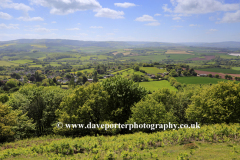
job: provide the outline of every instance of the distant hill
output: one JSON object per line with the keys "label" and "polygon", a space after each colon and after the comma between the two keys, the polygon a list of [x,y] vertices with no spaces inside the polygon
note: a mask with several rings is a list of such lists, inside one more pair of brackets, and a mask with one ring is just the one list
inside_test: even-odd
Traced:
{"label": "distant hill", "polygon": [[[155,42],[147,42],[125,41],[83,41],[77,40],[55,39],[18,39],[20,40],[4,41],[0,42],[0,50],[2,50],[6,51],[5,53],[13,51],[22,51],[27,52],[30,50],[38,49],[39,51],[48,52],[61,51],[60,47],[61,48],[66,47],[62,51],[66,51],[81,47],[96,47],[117,48],[137,48],[158,47],[184,47],[188,46],[199,47],[222,48],[235,49],[240,49],[240,42],[230,41],[226,42],[206,43],[191,43],[193,42],[185,43],[177,43]],[[41,45],[46,47],[38,48],[37,48],[36,45]]]}

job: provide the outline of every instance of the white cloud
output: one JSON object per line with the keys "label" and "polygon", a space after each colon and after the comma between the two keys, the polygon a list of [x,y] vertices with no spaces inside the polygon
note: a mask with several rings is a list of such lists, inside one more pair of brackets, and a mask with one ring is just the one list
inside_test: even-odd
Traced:
{"label": "white cloud", "polygon": [[216,29],[211,29],[208,31],[212,32],[216,32],[218,30]]}
{"label": "white cloud", "polygon": [[76,24],[79,25],[81,25],[81,23]]}
{"label": "white cloud", "polygon": [[176,20],[180,20],[182,18],[178,17],[174,17],[171,19]]}
{"label": "white cloud", "polygon": [[192,27],[199,26],[196,24],[191,24],[188,26]]}
{"label": "white cloud", "polygon": [[76,31],[77,30],[81,30],[78,28],[68,28],[70,29],[65,29],[67,30]]}
{"label": "white cloud", "polygon": [[7,25],[3,23],[0,24],[0,29],[20,29],[18,28],[19,24],[11,24]]}
{"label": "white cloud", "polygon": [[31,4],[35,4],[50,8],[51,9],[50,12],[51,14],[64,15],[76,12],[77,11],[83,11],[90,10],[101,9],[102,8],[100,4],[95,0],[29,0],[33,3]]}
{"label": "white cloud", "polygon": [[126,8],[131,7],[137,6],[135,5],[137,4],[126,2],[122,3],[114,3],[115,6],[120,7]]}
{"label": "white cloud", "polygon": [[220,22],[221,23],[233,23],[240,22],[240,10],[239,10],[234,13],[225,13],[225,14]]}
{"label": "white cloud", "polygon": [[21,17],[17,18],[18,20],[27,21],[44,21],[44,19],[40,17],[32,17],[26,16],[28,17]]}
{"label": "white cloud", "polygon": [[182,26],[177,25],[175,26],[171,26],[177,28],[184,27]]}
{"label": "white cloud", "polygon": [[58,29],[54,29],[40,28],[36,28],[31,31],[40,32],[50,32],[55,30],[59,30]]}
{"label": "white cloud", "polygon": [[147,15],[143,15],[142,17],[139,17],[134,20],[137,21],[144,22],[147,21],[158,21],[156,20],[151,16]]}
{"label": "white cloud", "polygon": [[107,35],[112,36],[116,34],[113,33],[107,33]]}
{"label": "white cloud", "polygon": [[162,15],[157,13],[153,16],[160,16]]}
{"label": "white cloud", "polygon": [[189,14],[204,14],[219,11],[229,11],[238,10],[240,6],[239,4],[226,4],[221,1],[215,0],[173,0],[171,1],[174,7],[174,8],[172,11],[170,8],[169,9],[167,4],[164,4],[162,8],[166,12],[182,13]]}
{"label": "white cloud", "polygon": [[31,10],[32,10],[34,9],[22,3],[14,3],[10,0],[0,0],[0,7],[3,8],[8,8],[17,10],[21,10],[27,12]]}
{"label": "white cloud", "polygon": [[104,28],[101,26],[91,26],[90,28],[96,29],[99,28]]}
{"label": "white cloud", "polygon": [[164,4],[162,8],[164,11],[165,12],[172,12],[172,11],[169,7],[168,9],[168,4]]}
{"label": "white cloud", "polygon": [[153,26],[159,26],[161,24],[158,22],[152,22],[144,25]]}
{"label": "white cloud", "polygon": [[8,20],[12,18],[12,16],[7,13],[0,12],[0,18],[3,19],[4,19]]}
{"label": "white cloud", "polygon": [[58,23],[56,21],[52,21],[51,23]]}
{"label": "white cloud", "polygon": [[122,11],[117,11],[107,8],[102,8],[98,10],[94,10],[98,12],[97,13],[96,12],[95,17],[104,17],[114,19],[120,19],[124,18],[124,12]]}

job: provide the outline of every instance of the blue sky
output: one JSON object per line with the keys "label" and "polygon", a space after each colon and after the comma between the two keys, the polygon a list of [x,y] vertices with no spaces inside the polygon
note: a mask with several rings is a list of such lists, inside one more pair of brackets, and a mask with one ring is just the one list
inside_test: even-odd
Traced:
{"label": "blue sky", "polygon": [[0,41],[12,40],[25,38],[28,39],[66,39],[100,41],[141,41],[164,42],[210,42],[233,41],[240,41],[240,0],[128,0],[37,0],[0,0]]}

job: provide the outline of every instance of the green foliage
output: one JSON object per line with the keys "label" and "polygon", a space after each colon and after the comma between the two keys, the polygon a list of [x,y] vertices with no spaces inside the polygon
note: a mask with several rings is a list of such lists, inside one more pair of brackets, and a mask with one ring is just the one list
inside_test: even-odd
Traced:
{"label": "green foliage", "polygon": [[[75,123],[79,124],[86,124],[86,125],[90,122],[94,123],[99,125],[100,121],[108,120],[108,114],[107,116],[108,111],[106,106],[107,106],[108,99],[109,97],[106,91],[105,92],[98,82],[95,84],[91,84],[87,86],[86,87],[82,86],[74,90],[73,93],[66,97],[64,99],[61,104],[59,109],[56,111],[56,115],[60,118],[58,118],[59,122],[61,122],[71,124]],[[90,133],[93,131],[91,130],[86,130],[82,129],[81,132],[78,130],[73,130],[65,128],[61,129],[55,128],[54,132],[58,133],[71,134],[85,134]]]}
{"label": "green foliage", "polygon": [[64,96],[68,94],[69,93],[65,91],[58,87],[38,87],[34,85],[27,85],[23,87],[19,90],[20,91],[11,95],[7,105],[9,105],[13,107],[13,109],[17,109],[22,111],[22,114],[26,114],[30,119],[33,119],[33,123],[36,123],[36,131],[37,135],[45,134],[47,133],[51,133],[52,131],[52,124],[56,122],[55,110],[58,109],[61,102]]}
{"label": "green foliage", "polygon": [[12,129],[13,126],[16,125],[17,121],[16,123],[17,114],[16,113],[12,111],[11,107],[7,106],[9,105],[3,105],[0,101],[0,141],[3,142],[7,140],[11,140],[9,139],[13,138],[14,134],[15,134],[13,130]]}
{"label": "green foliage", "polygon": [[178,77],[178,74],[175,69],[172,69],[169,74],[171,77]]}
{"label": "green foliage", "polygon": [[107,91],[110,96],[109,103],[108,101],[107,109],[110,115],[110,120],[117,123],[124,123],[129,119],[131,112],[131,108],[133,104],[139,101],[146,95],[147,95],[147,91],[142,87],[130,80],[117,76],[116,76],[103,81],[102,84],[103,88]]}
{"label": "green foliage", "polygon": [[240,116],[240,110],[239,106],[240,102],[240,94],[239,96],[240,88],[240,84],[234,84],[234,82],[230,82],[226,83],[221,82],[216,85],[210,87],[206,87],[192,97],[192,103],[189,107],[186,112],[189,119],[190,120],[199,122],[204,123],[219,123],[223,122],[230,123],[239,123],[240,121],[239,114]]}
{"label": "green foliage", "polygon": [[8,95],[3,93],[4,94],[0,94],[0,102],[5,103],[9,100],[9,99]]}
{"label": "green foliage", "polygon": [[[150,124],[161,124],[165,123],[172,122],[174,121],[174,117],[171,113],[166,111],[165,106],[161,103],[157,102],[157,101],[150,97],[147,97],[143,100],[142,100],[135,105],[132,109],[132,113],[131,118],[125,123],[129,124],[133,124],[135,122],[138,124],[145,124],[143,123]],[[146,129],[134,129],[137,130],[148,131],[148,132],[152,130]]]}

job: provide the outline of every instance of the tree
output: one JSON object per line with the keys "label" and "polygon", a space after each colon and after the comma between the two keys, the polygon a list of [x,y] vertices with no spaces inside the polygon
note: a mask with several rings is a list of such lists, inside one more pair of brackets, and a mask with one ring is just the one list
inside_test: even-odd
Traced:
{"label": "tree", "polygon": [[233,82],[228,81],[230,82],[224,83],[226,82],[221,82],[216,85],[212,85],[211,87],[202,88],[200,92],[192,97],[192,102],[188,109],[186,111],[187,117],[190,121],[195,122],[200,122],[201,124],[208,123],[239,123],[240,121],[239,114],[240,116],[240,107],[239,109],[240,99],[239,95],[240,89],[240,84],[236,84]]}
{"label": "tree", "polygon": [[141,100],[143,97],[147,95],[147,90],[146,92],[145,88],[141,87],[136,83],[134,83],[134,81],[123,78],[119,76],[115,76],[107,79],[101,83],[103,87],[105,89],[110,96],[109,102],[108,103],[107,108],[110,114],[110,120],[116,123],[124,123],[129,119],[131,112],[131,108],[133,104]]}
{"label": "tree", "polygon": [[176,71],[174,70],[176,69],[172,69],[169,74],[169,75],[173,77],[177,77],[178,75]]}
{"label": "tree", "polygon": [[97,75],[97,71],[94,71],[93,76],[93,82],[97,82],[98,80]]}
{"label": "tree", "polygon": [[215,78],[219,78],[219,75],[217,74],[216,73]]}
{"label": "tree", "polygon": [[7,106],[9,105],[3,105],[0,101],[0,141],[3,142],[7,140],[8,140],[14,136],[14,133],[12,129],[13,126],[16,125],[17,121],[16,123],[17,114],[16,113],[12,111],[11,107]]}
{"label": "tree", "polygon": [[141,82],[141,76],[136,74],[133,74],[131,78],[134,82]]}
{"label": "tree", "polygon": [[212,74],[208,74],[208,77],[212,78],[213,77]]}
{"label": "tree", "polygon": [[88,80],[88,79],[84,74],[82,77],[82,83],[85,84]]}
{"label": "tree", "polygon": [[[70,95],[65,98],[61,104],[59,109],[55,112],[58,117],[58,121],[65,123],[74,123],[89,124],[89,122],[96,124],[100,124],[101,121],[108,120],[108,115],[109,113],[106,106],[107,106],[108,101],[109,97],[106,91],[105,92],[99,83],[93,83],[85,87],[83,86],[82,86],[74,90]],[[56,128],[55,127],[55,132],[57,133],[78,135],[80,134],[83,135],[91,133],[97,131],[89,130],[84,130],[82,129],[79,133],[79,130],[73,130],[64,128],[60,130]]]}
{"label": "tree", "polygon": [[136,71],[139,71],[139,66],[138,65],[134,67],[135,72]]}
{"label": "tree", "polygon": [[[163,103],[159,103],[155,100],[153,98],[147,97],[144,99],[143,99],[136,104],[136,105],[131,108],[132,113],[131,117],[127,122],[127,124],[132,124],[135,122],[138,124],[162,124],[171,122],[174,123],[175,121],[175,119],[172,113],[166,111],[164,106]],[[133,129],[136,130],[140,130],[148,132],[151,132],[155,130],[147,129]],[[160,129],[155,129],[158,130],[162,130]]]}
{"label": "tree", "polygon": [[26,114],[26,116],[33,120],[33,122],[31,122],[36,124],[36,134],[39,135],[52,133],[53,126],[52,125],[56,122],[57,118],[56,120],[55,110],[59,108],[60,104],[65,96],[69,94],[69,91],[63,90],[61,88],[53,86],[49,87],[37,87],[34,85],[27,85],[22,87],[19,91],[12,94],[11,95],[8,102],[7,103],[8,105],[13,107],[14,110],[20,110],[22,111],[21,115]]}

